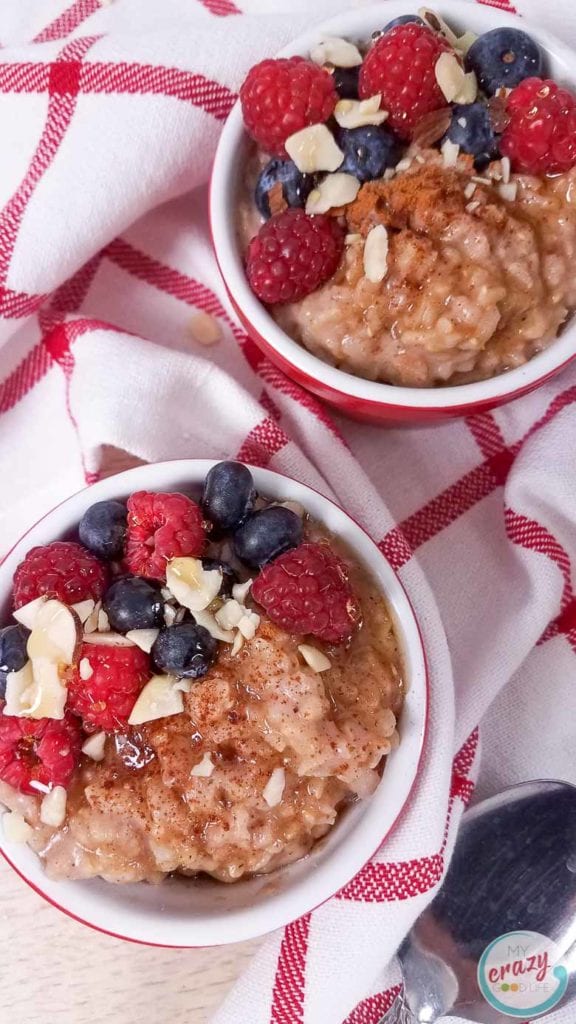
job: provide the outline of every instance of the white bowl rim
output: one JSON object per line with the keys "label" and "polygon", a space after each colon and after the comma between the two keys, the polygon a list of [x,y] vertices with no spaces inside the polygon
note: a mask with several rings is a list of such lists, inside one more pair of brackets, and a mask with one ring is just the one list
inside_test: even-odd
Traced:
{"label": "white bowl rim", "polygon": [[[164,917],[161,910],[148,921],[126,907],[107,915],[98,895],[91,895],[92,882],[54,882],[46,876],[36,855],[29,848],[7,843],[0,827],[0,853],[21,878],[48,902],[76,920],[106,934],[141,944],[180,948],[221,945],[253,938],[285,925],[320,905],[345,886],[371,857],[394,828],[409,799],[419,773],[428,724],[430,694],[428,668],[420,628],[403,584],[369,535],[339,506],[312,488],[271,470],[250,467],[260,492],[293,496],[324,521],[331,519],[344,523],[355,540],[346,539],[361,560],[366,561],[367,551],[375,560],[370,568],[385,590],[404,652],[410,684],[401,721],[402,743],[391,756],[375,795],[356,805],[360,810],[359,820],[348,830],[326,863],[314,863],[314,852],[292,866],[305,865],[311,870],[280,894],[273,894],[260,906],[234,911],[190,925]],[[216,460],[181,460],[137,467],[101,481],[65,499],[28,530],[0,563],[0,605],[8,601],[15,566],[32,546],[69,534],[86,508],[96,501],[127,495],[139,489],[168,490],[188,479],[191,487],[197,487]],[[108,895],[127,887],[100,882]],[[276,872],[260,878],[275,879]],[[393,778],[399,788],[392,792]],[[229,888],[218,886],[219,893]]]}
{"label": "white bowl rim", "polygon": [[[258,334],[285,360],[303,374],[332,391],[359,401],[390,408],[438,411],[458,410],[463,414],[490,403],[498,404],[534,387],[559,370],[576,355],[576,321],[569,321],[561,334],[545,349],[523,365],[487,380],[461,385],[432,388],[401,387],[367,380],[332,366],[310,352],[284,332],[250,290],[242,266],[235,235],[235,216],[230,216],[226,197],[229,193],[236,149],[244,134],[240,105],[237,101],[227,120],[220,138],[213,167],[210,188],[210,223],[217,261],[231,299]],[[529,31],[549,55],[566,68],[565,81],[576,90],[576,75],[568,70],[576,62],[574,52],[550,34],[525,19],[488,5],[478,3],[462,4],[460,0],[442,0],[433,8],[448,21],[457,25],[466,23],[473,30],[483,31],[508,24]],[[306,55],[314,44],[327,35],[367,38],[374,29],[402,14],[413,13],[418,4],[407,0],[387,0],[383,2],[340,14],[311,28],[281,50],[277,56]]]}

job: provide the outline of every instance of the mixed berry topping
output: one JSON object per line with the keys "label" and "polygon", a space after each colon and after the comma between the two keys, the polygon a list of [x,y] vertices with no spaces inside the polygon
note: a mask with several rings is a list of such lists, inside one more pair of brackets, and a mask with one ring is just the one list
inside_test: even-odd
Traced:
{"label": "mixed berry topping", "polygon": [[[57,828],[66,821],[66,792],[79,769],[114,756],[120,742],[127,742],[149,722],[184,713],[187,693],[204,678],[209,696],[210,673],[220,657],[233,658],[247,654],[265,616],[299,640],[315,640],[330,646],[347,643],[360,623],[360,610],[345,561],[328,542],[306,541],[308,530],[318,535],[300,504],[273,502],[258,493],[249,467],[229,460],[215,465],[208,473],[198,502],[189,494],[137,492],[123,501],[97,502],[88,509],[77,526],[80,541],[55,542],[31,551],[15,572],[15,622],[0,629],[0,780],[41,800],[40,821]],[[297,647],[303,671],[326,672],[331,668],[329,653],[306,641]]]}
{"label": "mixed berry topping", "polygon": [[[254,202],[265,222],[246,249],[246,272],[251,289],[267,305],[297,302],[323,286],[338,271],[344,256],[358,241],[354,207],[365,202],[372,183],[386,183],[434,159],[435,147],[449,176],[459,173],[469,215],[482,218],[485,202],[508,205],[518,198],[522,174],[549,175],[565,172],[576,166],[575,96],[544,76],[545,57],[539,45],[524,31],[506,26],[476,36],[471,32],[457,33],[432,11],[395,18],[363,44],[333,37],[319,41],[309,56],[265,60],[250,71],[240,93],[246,130],[257,143],[260,168],[255,187]],[[364,277],[376,285],[385,279],[396,251],[384,233],[396,230],[393,211],[383,209],[372,212],[373,235],[362,233]],[[476,186],[490,186],[491,192],[474,197]]]}
{"label": "mixed berry topping", "polygon": [[32,549],[17,569],[14,577],[13,594],[13,602],[16,609],[41,596],[47,596],[55,598],[66,604],[72,604],[88,599],[96,600],[101,597],[107,583],[107,572],[105,566],[79,543],[59,541]]}

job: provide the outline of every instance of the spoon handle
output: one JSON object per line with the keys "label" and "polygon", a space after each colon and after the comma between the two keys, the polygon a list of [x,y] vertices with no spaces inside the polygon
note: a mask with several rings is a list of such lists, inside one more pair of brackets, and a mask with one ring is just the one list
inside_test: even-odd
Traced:
{"label": "spoon handle", "polygon": [[394,1002],[386,1013],[379,1022],[379,1024],[418,1024],[417,1020],[410,1009],[406,1006],[402,992],[396,998]]}

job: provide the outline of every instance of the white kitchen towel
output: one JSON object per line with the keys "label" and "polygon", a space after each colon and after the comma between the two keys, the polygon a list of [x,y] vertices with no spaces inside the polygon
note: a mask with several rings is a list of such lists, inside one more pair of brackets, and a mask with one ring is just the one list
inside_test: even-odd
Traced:
{"label": "white kitchen towel", "polygon": [[[392,953],[443,877],[462,810],[471,796],[479,758],[478,726],[484,751],[479,791],[483,794],[530,776],[554,776],[576,782],[573,733],[576,675],[576,599],[573,588],[576,553],[576,371],[568,370],[534,394],[498,411],[432,428],[385,430],[353,423],[333,414],[277,371],[242,332],[231,312],[210,249],[205,190],[217,138],[246,69],[311,24],[309,0],[5,0],[0,6],[0,517],[4,552],[47,508],[97,477],[110,446],[148,461],[179,457],[237,457],[293,475],[333,496],[368,528],[401,576],[419,614],[432,671],[430,731],[419,781],[401,823],[370,864],[328,904],[270,938],[215,1018],[222,1024],[375,1024],[394,996],[399,979]],[[518,0],[518,9],[576,44],[576,12],[562,0]],[[196,341],[202,313],[217,318],[222,339],[208,349]],[[316,0],[312,15],[319,20],[351,4],[344,0]],[[550,1015],[550,1024],[574,1024],[574,1007]]]}

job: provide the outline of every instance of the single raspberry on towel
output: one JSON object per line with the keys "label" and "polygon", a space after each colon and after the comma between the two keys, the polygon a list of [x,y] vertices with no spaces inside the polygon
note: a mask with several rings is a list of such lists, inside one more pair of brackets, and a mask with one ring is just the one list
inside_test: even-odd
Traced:
{"label": "single raspberry on towel", "polygon": [[14,576],[13,593],[14,606],[18,608],[40,596],[45,595],[59,600],[68,605],[89,599],[99,600],[107,584],[107,571],[99,560],[78,543],[57,541],[44,546],[38,546],[29,551],[24,560],[17,568]]}
{"label": "single raspberry on towel", "polygon": [[424,115],[446,106],[446,100],[436,80],[435,69],[437,61],[441,54],[452,50],[446,40],[427,27],[413,22],[397,26],[380,37],[370,49],[360,70],[359,85],[359,94],[362,99],[381,94],[381,108],[390,112],[386,125],[404,139],[410,139],[417,124]]}
{"label": "single raspberry on towel", "polygon": [[21,792],[39,795],[39,791],[30,784],[33,780],[42,784],[67,787],[80,758],[82,732],[79,720],[67,712],[63,720],[41,719],[37,720],[9,717],[0,714],[0,779]]}
{"label": "single raspberry on towel", "polygon": [[125,561],[132,574],[153,578],[165,579],[167,561],[175,557],[202,555],[205,543],[205,533],[202,513],[198,505],[185,495],[178,493],[154,493],[142,491],[133,494],[128,501],[127,534],[125,552]]}
{"label": "single raspberry on towel", "polygon": [[82,646],[79,665],[68,672],[68,708],[82,718],[85,729],[89,732],[98,729],[113,731],[124,728],[140,691],[151,676],[149,657],[140,648],[103,645],[86,643]]}
{"label": "single raspberry on towel", "polygon": [[339,98],[331,75],[312,62],[299,57],[267,59],[256,65],[249,72],[240,90],[240,96],[245,126],[252,137],[268,154],[286,157],[284,144],[291,135],[307,126],[326,122],[331,115]]}
{"label": "single raspberry on towel", "polygon": [[305,543],[282,555],[263,569],[252,586],[252,596],[265,610],[272,621],[294,634],[311,634],[329,643],[341,644],[350,638],[360,622],[360,606],[349,581],[347,566],[327,543]]}
{"label": "single raspberry on towel", "polygon": [[308,216],[303,210],[294,208],[275,216],[265,223],[249,244],[246,260],[247,277],[251,288],[261,301],[269,304],[294,302],[313,292],[328,280],[335,272],[340,262],[344,247],[344,231],[334,218],[324,215]]}
{"label": "single raspberry on towel", "polygon": [[553,81],[533,77],[526,79],[512,91],[507,100],[506,112],[510,120],[501,138],[500,147],[502,155],[509,157],[513,171],[532,174],[552,174],[565,172],[576,165],[576,96],[559,86]]}

